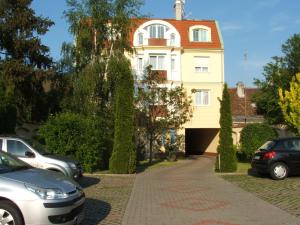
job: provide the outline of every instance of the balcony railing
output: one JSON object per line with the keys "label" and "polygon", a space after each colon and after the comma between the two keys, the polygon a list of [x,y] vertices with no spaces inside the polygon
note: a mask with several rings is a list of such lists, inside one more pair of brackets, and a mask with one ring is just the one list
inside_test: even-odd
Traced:
{"label": "balcony railing", "polygon": [[159,38],[149,38],[148,41],[148,45],[151,46],[167,46],[167,39]]}

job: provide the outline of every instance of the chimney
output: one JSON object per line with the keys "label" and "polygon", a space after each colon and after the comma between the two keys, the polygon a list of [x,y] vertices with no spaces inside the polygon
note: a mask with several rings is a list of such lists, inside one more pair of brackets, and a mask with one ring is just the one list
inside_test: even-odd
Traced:
{"label": "chimney", "polygon": [[176,20],[181,20],[183,19],[184,11],[184,1],[186,0],[175,0],[175,4],[174,6],[175,10]]}
{"label": "chimney", "polygon": [[245,86],[243,82],[238,82],[237,85],[237,94],[239,98],[244,98],[245,96]]}

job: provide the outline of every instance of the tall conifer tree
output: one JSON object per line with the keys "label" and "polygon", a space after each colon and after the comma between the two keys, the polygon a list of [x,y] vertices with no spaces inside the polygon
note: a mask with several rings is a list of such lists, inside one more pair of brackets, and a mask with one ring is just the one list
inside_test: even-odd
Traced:
{"label": "tall conifer tree", "polygon": [[230,96],[228,91],[227,84],[225,84],[224,87],[222,96],[222,100],[220,100],[221,107],[220,108],[220,124],[219,143],[217,151],[218,151],[218,156],[216,162],[216,171],[223,172],[231,172],[236,171],[237,167],[237,161],[235,152],[233,147],[232,128],[232,124],[231,103]]}

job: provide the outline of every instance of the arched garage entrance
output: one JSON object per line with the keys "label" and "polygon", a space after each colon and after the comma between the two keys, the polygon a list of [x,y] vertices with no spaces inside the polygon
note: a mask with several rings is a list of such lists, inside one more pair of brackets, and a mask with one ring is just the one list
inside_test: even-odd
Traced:
{"label": "arched garage entrance", "polygon": [[215,153],[218,143],[218,135],[219,129],[209,128],[186,128],[185,131],[185,151],[186,155],[201,155],[205,153]]}

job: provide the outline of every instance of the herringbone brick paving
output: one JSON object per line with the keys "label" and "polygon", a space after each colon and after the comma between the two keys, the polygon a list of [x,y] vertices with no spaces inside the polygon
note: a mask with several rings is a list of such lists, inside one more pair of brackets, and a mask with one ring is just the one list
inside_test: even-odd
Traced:
{"label": "herringbone brick paving", "polygon": [[137,175],[131,196],[122,221],[122,225],[300,225],[300,219],[266,202],[230,183],[224,180],[213,172],[213,158],[205,157],[201,157],[196,160],[189,160],[175,167],[159,169],[143,173]]}

